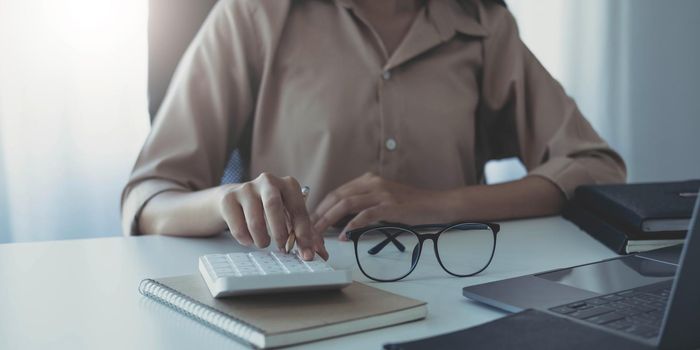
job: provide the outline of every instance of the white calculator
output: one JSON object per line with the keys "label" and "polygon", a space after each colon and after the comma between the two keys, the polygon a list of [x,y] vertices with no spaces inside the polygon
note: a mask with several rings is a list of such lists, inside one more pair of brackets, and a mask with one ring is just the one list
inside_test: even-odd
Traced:
{"label": "white calculator", "polygon": [[351,273],[347,270],[335,270],[316,254],[312,261],[304,261],[295,254],[289,254],[273,251],[257,251],[246,253],[214,254],[204,255],[199,258],[199,270],[213,297],[219,297],[292,291],[326,289],[339,289],[348,285],[352,282]]}

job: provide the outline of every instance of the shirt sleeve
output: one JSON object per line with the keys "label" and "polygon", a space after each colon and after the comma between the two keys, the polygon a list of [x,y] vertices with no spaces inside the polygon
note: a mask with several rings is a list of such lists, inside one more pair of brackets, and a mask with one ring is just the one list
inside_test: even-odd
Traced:
{"label": "shirt sleeve", "polygon": [[177,68],[150,132],[138,157],[131,176],[122,193],[121,204],[123,234],[128,235],[139,234],[137,220],[146,203],[157,194],[166,191],[195,191],[218,185],[231,150],[236,148],[246,124],[253,112],[260,50],[251,21],[255,15],[250,1],[221,0],[216,4],[181,60]]}
{"label": "shirt sleeve", "polygon": [[514,18],[506,8],[496,5],[489,5],[484,8],[482,21],[486,22],[489,34],[484,40],[484,53],[482,95],[478,118],[478,144],[485,152],[487,159],[499,159],[517,156],[527,169],[529,176],[540,176],[554,183],[567,198],[571,198],[576,187],[583,184],[591,184],[625,182],[626,168],[623,160],[596,132],[580,112],[575,103],[565,92],[561,86],[544,68],[520,39]]}

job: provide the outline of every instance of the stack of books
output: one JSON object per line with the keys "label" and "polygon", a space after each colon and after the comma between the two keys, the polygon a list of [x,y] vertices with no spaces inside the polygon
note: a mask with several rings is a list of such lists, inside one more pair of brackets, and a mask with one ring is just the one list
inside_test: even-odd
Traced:
{"label": "stack of books", "polygon": [[676,182],[602,185],[586,185],[576,189],[574,199],[568,204],[563,213],[564,217],[616,252],[622,254],[646,251],[682,243],[689,226],[692,210],[700,188],[700,180]]}

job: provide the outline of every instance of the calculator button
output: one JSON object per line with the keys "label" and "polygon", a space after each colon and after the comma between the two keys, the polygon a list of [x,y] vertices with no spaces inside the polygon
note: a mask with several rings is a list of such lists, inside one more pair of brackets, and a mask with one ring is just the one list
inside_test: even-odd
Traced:
{"label": "calculator button", "polygon": [[273,266],[267,266],[263,268],[264,273],[269,275],[270,274],[281,274],[288,273],[282,267],[275,265]]}
{"label": "calculator button", "polygon": [[315,272],[318,271],[332,271],[333,269],[329,267],[326,263],[321,261],[314,260],[312,261],[304,261],[304,263],[310,270]]}
{"label": "calculator button", "polygon": [[239,271],[242,276],[259,275],[261,271],[255,267],[245,267],[243,268],[239,268]]}
{"label": "calculator button", "polygon": [[248,262],[250,261],[248,255],[243,253],[231,253],[233,254],[228,254],[227,256],[230,261],[234,263]]}
{"label": "calculator button", "polygon": [[224,264],[218,263],[214,264],[210,264],[210,266],[214,269],[220,269],[231,268],[231,264],[227,263]]}
{"label": "calculator button", "polygon": [[238,275],[235,271],[231,270],[227,270],[229,271],[215,271],[214,275],[216,278],[223,277],[235,276]]}

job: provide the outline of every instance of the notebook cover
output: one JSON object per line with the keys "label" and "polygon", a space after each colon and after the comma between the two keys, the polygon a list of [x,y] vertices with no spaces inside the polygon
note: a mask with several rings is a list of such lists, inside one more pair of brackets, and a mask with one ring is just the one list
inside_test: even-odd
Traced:
{"label": "notebook cover", "polygon": [[401,296],[356,282],[340,290],[328,291],[309,291],[292,293],[240,296],[229,298],[213,298],[200,275],[190,275],[156,279],[155,280],[201,303],[209,306],[257,328],[266,335],[293,332],[333,324],[337,324],[378,315],[424,306],[425,302]]}
{"label": "notebook cover", "polygon": [[512,314],[488,323],[463,330],[409,342],[388,344],[383,345],[385,350],[477,349],[497,350],[502,349],[518,349],[527,350],[532,349],[601,350],[616,349],[614,350],[652,349],[652,347],[600,330],[580,324],[568,319],[551,315],[541,311],[531,309]]}
{"label": "notebook cover", "polygon": [[604,221],[594,215],[584,208],[580,207],[575,201],[567,204],[562,213],[562,216],[573,223],[594,238],[618,254],[627,254],[626,247],[628,239],[626,234]]}
{"label": "notebook cover", "polygon": [[607,221],[579,204],[577,198],[566,205],[562,213],[562,216],[576,225],[581,229],[614,251],[620,254],[626,254],[631,252],[627,250],[629,241],[658,240],[675,240],[684,238],[685,232],[674,231],[670,232],[641,233],[622,228],[613,223]]}
{"label": "notebook cover", "polygon": [[644,220],[665,219],[686,219],[691,217],[694,204],[697,197],[688,196],[684,197],[678,194],[683,193],[697,193],[700,188],[700,180],[689,180],[691,181],[673,182],[626,184],[602,185],[586,185],[578,187],[575,192],[575,199],[584,206],[611,221],[619,223],[628,228],[642,233],[642,224]]}

